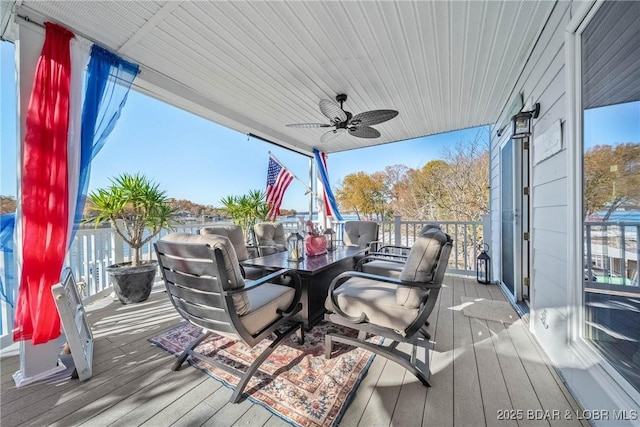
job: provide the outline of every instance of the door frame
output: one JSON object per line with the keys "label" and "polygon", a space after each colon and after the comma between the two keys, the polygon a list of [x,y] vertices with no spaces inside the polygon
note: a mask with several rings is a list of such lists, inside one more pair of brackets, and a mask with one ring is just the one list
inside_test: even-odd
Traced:
{"label": "door frame", "polygon": [[567,148],[567,174],[568,194],[574,196],[567,199],[567,227],[568,245],[566,278],[567,282],[567,299],[568,303],[567,320],[568,347],[575,358],[602,388],[586,394],[586,398],[596,402],[604,395],[613,399],[618,406],[631,408],[640,403],[640,393],[636,390],[588,343],[582,338],[584,333],[584,301],[583,288],[584,282],[583,259],[583,217],[582,213],[583,177],[582,169],[583,149],[581,34],[602,5],[603,1],[593,0],[588,3],[584,3],[571,20],[565,31],[565,52],[567,115],[565,129]]}
{"label": "door frame", "polygon": [[[522,144],[530,139],[519,139],[506,138],[500,146],[500,189],[502,193],[505,175],[503,156],[503,151],[507,144],[512,143],[512,177],[513,223],[513,244],[510,249],[513,254],[514,269],[513,274],[513,293],[505,283],[503,275],[503,260],[502,255],[507,248],[503,248],[502,237],[500,241],[500,284],[504,292],[515,302],[522,302],[525,295],[523,272],[530,272],[530,257],[523,254],[527,242],[523,238],[526,221],[528,232],[528,227],[530,215],[530,203],[525,203],[525,198],[523,192],[523,169],[527,169],[527,177],[530,177],[530,171],[529,156],[525,159],[523,155]],[[502,216],[503,200],[500,196],[500,236],[504,235]],[[527,298],[530,295],[526,291]]]}

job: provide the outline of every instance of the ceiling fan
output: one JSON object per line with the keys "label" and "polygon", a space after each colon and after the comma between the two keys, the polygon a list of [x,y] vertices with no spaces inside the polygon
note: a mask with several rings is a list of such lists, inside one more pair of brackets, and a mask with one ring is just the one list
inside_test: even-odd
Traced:
{"label": "ceiling fan", "polygon": [[321,136],[321,142],[326,142],[331,140],[341,134],[347,133],[353,136],[361,138],[376,138],[381,136],[380,132],[371,126],[382,123],[391,119],[398,115],[398,111],[394,110],[374,110],[361,113],[355,115],[343,109],[343,104],[347,99],[347,94],[340,94],[336,96],[336,100],[340,105],[333,101],[324,99],[319,102],[320,111],[329,119],[330,124],[316,123],[308,123],[288,124],[287,127],[306,128],[334,128]]}

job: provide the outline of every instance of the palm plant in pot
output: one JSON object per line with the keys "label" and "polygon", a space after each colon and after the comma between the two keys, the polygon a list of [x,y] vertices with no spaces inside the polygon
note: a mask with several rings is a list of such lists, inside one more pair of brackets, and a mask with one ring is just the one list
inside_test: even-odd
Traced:
{"label": "palm plant in pot", "polygon": [[269,206],[266,201],[266,192],[259,190],[249,190],[248,194],[239,196],[233,195],[224,197],[221,202],[234,223],[241,227],[245,236],[245,240],[248,245],[255,241],[253,238],[253,227],[256,222],[266,221],[269,211]]}
{"label": "palm plant in pot", "polygon": [[115,292],[121,302],[125,304],[144,301],[149,297],[152,287],[158,264],[155,260],[141,261],[141,248],[158,234],[162,228],[171,228],[169,222],[174,212],[164,191],[159,190],[159,186],[144,175],[124,173],[110,180],[112,184],[106,188],[98,189],[89,194],[88,198],[96,215],[91,221],[95,221],[96,226],[103,221],[109,221],[113,230],[129,245],[133,261],[111,265],[106,268],[110,275]]}

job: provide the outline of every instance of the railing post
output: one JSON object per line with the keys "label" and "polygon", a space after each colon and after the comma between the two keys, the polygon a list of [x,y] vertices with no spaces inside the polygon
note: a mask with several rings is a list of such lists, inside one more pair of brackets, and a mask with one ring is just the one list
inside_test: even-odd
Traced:
{"label": "railing post", "polygon": [[402,241],[401,234],[401,215],[394,215],[394,240],[393,245],[401,245],[401,239]]}
{"label": "railing post", "polygon": [[[113,264],[121,263],[125,261],[124,256],[124,245],[125,243],[123,239],[116,233],[115,229],[112,229],[112,233],[113,253],[112,252],[113,260]],[[124,224],[123,220],[119,219],[116,221],[119,227],[123,228]],[[129,255],[131,258],[131,253]]]}
{"label": "railing post", "polygon": [[[494,258],[491,252],[491,247],[490,242],[492,242],[491,237],[492,239],[491,232],[491,218],[489,214],[481,215],[482,235],[482,242],[489,246],[488,254],[493,261]],[[475,242],[474,255],[474,262],[477,255],[478,247],[477,242]],[[494,266],[492,265],[492,271],[496,271],[493,268]]]}
{"label": "railing post", "polygon": [[[15,302],[15,289],[17,289],[17,285],[15,273],[16,267],[12,249],[10,250],[5,249],[5,251],[0,251],[0,279],[2,281],[7,298],[14,304]],[[0,343],[3,348],[11,344],[12,342],[13,316],[14,314],[13,307],[4,301],[0,301]]]}
{"label": "railing post", "polygon": [[620,270],[619,274],[623,281],[622,285],[627,285],[627,269],[626,254],[625,227],[624,223],[618,221],[618,225],[620,230],[620,243],[619,241],[620,247]]}

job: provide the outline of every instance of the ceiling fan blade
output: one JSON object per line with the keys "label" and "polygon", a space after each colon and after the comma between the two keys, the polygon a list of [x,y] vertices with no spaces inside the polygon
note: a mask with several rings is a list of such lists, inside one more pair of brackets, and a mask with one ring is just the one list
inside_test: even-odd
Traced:
{"label": "ceiling fan blade", "polygon": [[329,118],[330,122],[334,125],[347,121],[347,116],[340,106],[334,102],[329,100],[324,99],[319,102],[319,106],[321,111],[325,116]]}
{"label": "ceiling fan blade", "polygon": [[329,124],[313,123],[298,123],[296,124],[289,124],[285,125],[288,127],[301,128],[317,128],[325,127],[329,127],[333,126]]}
{"label": "ceiling fan blade", "polygon": [[363,112],[356,115],[350,120],[349,124],[356,126],[359,125],[369,126],[385,122],[395,117],[399,114],[397,110],[373,110],[371,111]]}
{"label": "ceiling fan blade", "polygon": [[366,126],[362,126],[349,129],[349,134],[356,137],[365,138],[377,138],[381,136],[380,132],[372,127]]}
{"label": "ceiling fan blade", "polygon": [[331,140],[344,133],[345,129],[341,128],[337,128],[327,132],[321,136],[321,143],[325,143]]}

